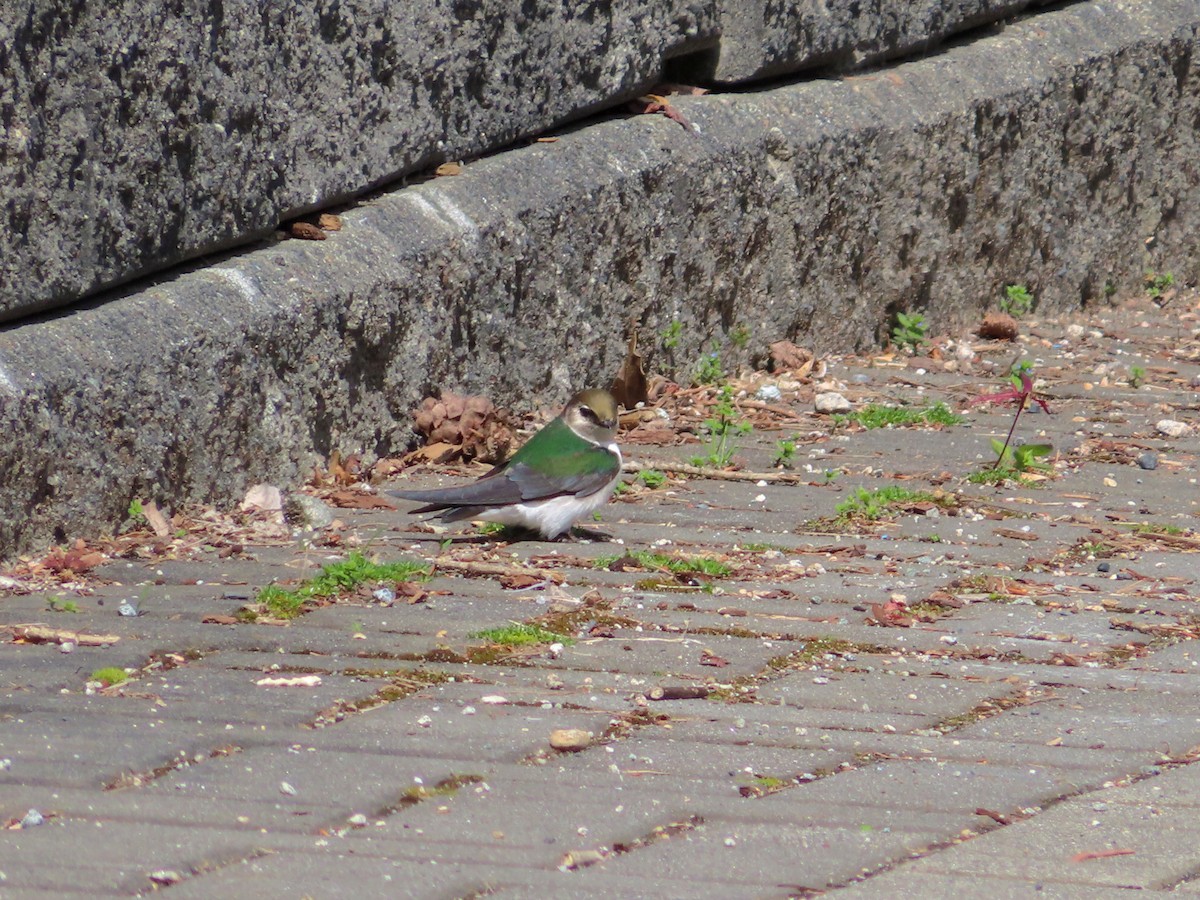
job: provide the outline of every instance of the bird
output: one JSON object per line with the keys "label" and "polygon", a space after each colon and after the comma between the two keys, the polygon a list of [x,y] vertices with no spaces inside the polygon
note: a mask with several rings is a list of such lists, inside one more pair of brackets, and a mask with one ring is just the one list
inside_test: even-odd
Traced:
{"label": "bird", "polygon": [[554,540],[569,531],[576,521],[598,509],[609,500],[621,472],[622,456],[616,443],[617,425],[617,402],[607,390],[586,389],[571,396],[560,415],[543,427],[509,459],[470,484],[437,489],[387,491],[391,496],[426,503],[412,513],[439,513],[438,519],[448,522],[482,520],[538,532],[544,539]]}

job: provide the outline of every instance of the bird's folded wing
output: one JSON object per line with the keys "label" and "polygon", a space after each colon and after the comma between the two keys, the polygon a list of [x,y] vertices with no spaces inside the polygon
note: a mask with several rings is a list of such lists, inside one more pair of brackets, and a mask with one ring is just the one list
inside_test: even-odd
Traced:
{"label": "bird's folded wing", "polygon": [[575,452],[562,454],[550,460],[541,460],[537,469],[519,460],[472,483],[456,487],[419,491],[388,491],[392,495],[437,506],[490,506],[535,501],[569,494],[588,495],[604,488],[619,474],[619,460],[604,447],[590,446]]}
{"label": "bird's folded wing", "polygon": [[563,454],[534,468],[516,459],[505,471],[503,477],[519,486],[521,499],[526,501],[549,498],[568,494],[586,496],[605,488],[620,474],[620,460],[611,452],[603,447],[592,445],[575,452]]}

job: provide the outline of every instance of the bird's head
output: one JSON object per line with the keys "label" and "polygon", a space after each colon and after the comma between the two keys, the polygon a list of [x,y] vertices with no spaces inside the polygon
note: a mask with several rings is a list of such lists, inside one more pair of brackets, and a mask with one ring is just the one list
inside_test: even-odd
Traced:
{"label": "bird's head", "polygon": [[608,444],[614,442],[617,431],[617,403],[608,391],[597,389],[588,389],[574,395],[564,409],[562,416],[567,425],[577,434],[589,441],[599,444]]}

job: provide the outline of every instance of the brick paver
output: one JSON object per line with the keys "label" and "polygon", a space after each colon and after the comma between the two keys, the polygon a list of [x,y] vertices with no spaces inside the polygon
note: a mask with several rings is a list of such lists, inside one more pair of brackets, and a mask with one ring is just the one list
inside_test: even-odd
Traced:
{"label": "brick paver", "polygon": [[[127,896],[170,885],[171,896],[337,897],[788,897],[821,890],[850,897],[1114,897],[1132,890],[1195,892],[1200,724],[1196,570],[1197,439],[1157,434],[1158,419],[1193,421],[1200,353],[1186,300],[1161,310],[1146,304],[1091,319],[1082,330],[1057,321],[1027,325],[1022,347],[1045,381],[1054,413],[1023,416],[1018,436],[1052,442],[1067,465],[1038,487],[972,485],[962,479],[991,459],[990,438],[1008,430],[1009,411],[974,406],[960,426],[860,431],[812,414],[811,385],[783,396],[795,419],[774,432],[758,427],[738,455],[746,470],[769,471],[777,438],[801,436],[795,467],[811,485],[684,478],[608,506],[600,525],[617,543],[441,541],[402,512],[340,510],[350,542],[371,556],[529,566],[563,582],[508,589],[497,576],[442,565],[423,602],[383,607],[345,596],[286,625],[204,621],[237,613],[266,583],[296,581],[344,552],[310,545],[249,547],[243,556],[114,560],[98,570],[107,583],[72,599],[78,612],[51,612],[44,593],[0,596],[0,621],[118,635],[117,643],[65,653],[55,644],[0,643],[0,819],[11,823],[0,846],[0,897]],[[973,368],[947,372],[939,361],[831,359],[829,375],[855,403],[945,401],[962,410],[971,396],[998,389],[1016,347],[979,343]],[[960,493],[956,512],[916,510],[833,534],[809,525],[862,488],[892,485]],[[597,569],[590,561],[632,550],[719,556],[734,569],[702,590],[649,572]],[[552,615],[574,633],[562,650],[486,651],[474,632]],[[138,670],[123,688],[86,693],[89,674],[106,665]],[[627,457],[662,467],[695,451],[628,443]],[[925,615],[907,627],[874,623],[895,593]],[[578,754],[551,750],[550,733],[566,727],[592,732],[595,743]],[[1183,536],[1117,546],[1136,524],[1175,525]],[[655,686],[710,687],[709,698],[646,700]],[[305,687],[261,687],[260,678],[309,674],[321,681]],[[1148,373],[1140,389],[1123,382],[1134,363]],[[142,616],[118,616],[122,599],[137,599]],[[1139,468],[1137,454],[1157,452],[1158,468]]]}

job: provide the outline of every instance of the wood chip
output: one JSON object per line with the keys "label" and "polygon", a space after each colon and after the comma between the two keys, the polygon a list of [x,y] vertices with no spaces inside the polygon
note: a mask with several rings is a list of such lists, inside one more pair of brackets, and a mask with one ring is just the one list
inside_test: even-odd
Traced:
{"label": "wood chip", "polygon": [[39,623],[8,626],[15,640],[30,643],[74,644],[78,646],[98,646],[116,644],[121,636],[112,634],[93,634],[53,628]]}
{"label": "wood chip", "polygon": [[587,748],[592,743],[593,733],[582,729],[557,729],[550,734],[549,741],[550,745],[553,749],[565,752],[577,752]]}
{"label": "wood chip", "polygon": [[322,682],[320,675],[310,674],[301,676],[287,677],[266,677],[256,681],[256,685],[261,686],[284,687],[312,687],[319,686]]}

